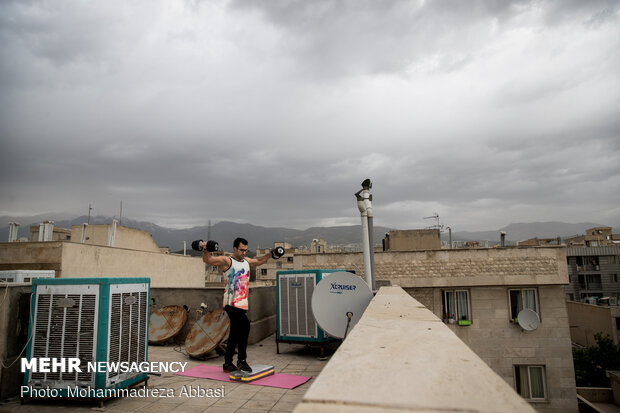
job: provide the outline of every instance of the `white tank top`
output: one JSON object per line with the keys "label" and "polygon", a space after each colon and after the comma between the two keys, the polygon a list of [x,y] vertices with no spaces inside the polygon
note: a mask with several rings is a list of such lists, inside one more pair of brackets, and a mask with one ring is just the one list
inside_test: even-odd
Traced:
{"label": "white tank top", "polygon": [[223,307],[227,305],[246,310],[248,309],[249,282],[250,276],[250,268],[248,260],[238,261],[231,256],[231,266],[224,272],[225,286],[225,290],[223,300]]}

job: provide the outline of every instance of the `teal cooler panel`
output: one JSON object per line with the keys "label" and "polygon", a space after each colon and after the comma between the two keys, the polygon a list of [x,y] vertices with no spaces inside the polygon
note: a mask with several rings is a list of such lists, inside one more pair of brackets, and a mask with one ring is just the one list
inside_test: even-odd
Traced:
{"label": "teal cooler panel", "polygon": [[[61,343],[68,342],[71,335],[77,335],[88,342],[92,335],[93,345],[93,356],[87,360],[95,363],[114,361],[140,362],[148,361],[148,311],[150,291],[150,278],[144,277],[70,278],[34,279],[32,283],[31,315],[29,326],[29,341],[26,354],[29,361],[34,357],[67,358],[81,358],[79,351],[80,344],[59,348],[57,344],[53,345],[49,337],[56,335]],[[67,387],[87,387],[91,390],[124,388],[147,378],[147,373],[138,372],[113,374],[108,378],[108,372],[93,372],[94,377],[87,374],[85,366],[81,364],[81,369],[85,374],[81,374],[35,373],[26,370],[24,377],[24,386],[32,386],[36,389],[58,389],[54,394],[60,397],[70,397]],[[86,300],[79,295],[86,287],[90,296],[96,295],[96,307],[92,313],[87,305],[81,306]],[[66,317],[72,303],[76,306],[80,306],[79,317]],[[46,307],[37,308],[37,303],[49,305],[51,317],[45,314]],[[48,327],[38,319],[46,321],[49,317]],[[30,396],[30,390],[23,395]],[[39,295],[48,295],[41,299]]]}

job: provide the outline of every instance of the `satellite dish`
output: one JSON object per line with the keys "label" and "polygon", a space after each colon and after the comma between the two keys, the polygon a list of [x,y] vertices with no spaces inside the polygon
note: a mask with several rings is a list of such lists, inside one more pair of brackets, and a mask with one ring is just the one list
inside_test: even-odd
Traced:
{"label": "satellite dish", "polygon": [[539,317],[537,313],[530,309],[524,309],[518,313],[517,318],[518,323],[524,330],[528,331],[532,331],[537,329],[540,323]]}
{"label": "satellite dish", "polygon": [[373,297],[372,292],[363,279],[349,272],[336,272],[322,278],[315,288],[312,296],[311,305],[314,317],[318,325],[329,335],[339,338],[344,338],[347,334],[359,320]]}
{"label": "satellite dish", "polygon": [[230,327],[229,318],[223,309],[218,309],[211,312],[204,314],[191,328],[186,338],[185,344],[185,348],[190,356],[199,358],[216,348],[227,335]]}
{"label": "satellite dish", "polygon": [[182,306],[166,306],[152,313],[149,318],[149,333],[148,341],[151,343],[161,343],[175,336],[181,331],[187,320],[187,312]]}

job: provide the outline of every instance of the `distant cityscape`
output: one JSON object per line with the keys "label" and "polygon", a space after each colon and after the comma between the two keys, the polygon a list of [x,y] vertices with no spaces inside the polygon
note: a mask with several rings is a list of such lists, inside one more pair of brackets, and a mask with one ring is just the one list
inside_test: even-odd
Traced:
{"label": "distant cityscape", "polygon": [[[330,246],[356,251],[361,248],[360,225],[327,227],[314,227],[303,230],[290,229],[283,227],[264,227],[247,223],[243,224],[226,221],[217,222],[210,227],[206,225],[183,229],[166,228],[153,223],[124,218],[120,224],[127,227],[138,229],[148,232],[159,246],[167,247],[174,252],[183,251],[184,241],[188,243],[196,239],[205,239],[210,234],[212,239],[218,239],[222,246],[231,245],[233,239],[238,236],[245,236],[250,242],[250,248],[254,250],[271,246],[275,242],[286,242],[295,247],[307,246],[315,239],[322,239],[328,242]],[[533,223],[515,223],[496,230],[474,231],[460,231],[453,229],[451,236],[452,242],[463,243],[470,241],[478,241],[480,245],[489,247],[500,243],[500,234],[505,231],[507,245],[514,245],[518,242],[533,238],[565,238],[581,235],[589,228],[610,226],[593,222],[575,223],[553,222],[535,222]],[[21,225],[18,230],[18,238],[29,238],[29,226],[37,226],[44,221],[52,221],[56,227],[69,228],[74,225],[80,225],[90,220],[91,224],[109,224],[119,217],[97,216],[78,216],[68,219],[66,214],[52,214],[33,217],[0,217],[0,240],[8,240],[9,222],[17,222]],[[395,229],[403,230],[411,228],[393,228],[381,226],[374,226],[374,244],[380,246],[385,233]],[[444,229],[441,233],[442,242],[447,243],[449,236],[448,231]]]}

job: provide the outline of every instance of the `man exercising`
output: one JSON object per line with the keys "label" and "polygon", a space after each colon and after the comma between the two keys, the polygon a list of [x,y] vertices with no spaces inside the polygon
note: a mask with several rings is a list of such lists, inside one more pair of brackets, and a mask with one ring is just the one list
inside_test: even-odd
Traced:
{"label": "man exercising", "polygon": [[[213,256],[211,252],[216,251],[219,247],[214,241],[200,242],[200,246],[203,250],[203,260],[206,264],[219,267],[223,272],[225,279],[225,290],[223,300],[223,307],[230,320],[230,329],[223,367],[223,371],[228,373],[238,370],[253,372],[246,360],[248,340],[250,328],[250,322],[247,316],[250,272],[250,268],[265,264],[269,258],[279,259],[284,253],[284,249],[278,248],[258,258],[246,258],[248,242],[245,238],[236,238],[233,243],[233,253],[231,257],[223,256]],[[236,346],[238,348],[237,365],[232,364]]]}

